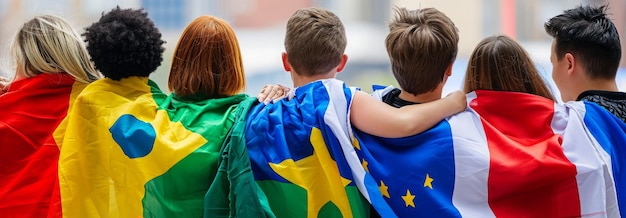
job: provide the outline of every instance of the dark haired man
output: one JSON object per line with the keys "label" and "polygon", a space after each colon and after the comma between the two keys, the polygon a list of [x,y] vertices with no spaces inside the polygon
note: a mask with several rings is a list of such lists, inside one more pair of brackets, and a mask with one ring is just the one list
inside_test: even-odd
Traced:
{"label": "dark haired man", "polygon": [[576,100],[585,100],[597,103],[626,122],[626,93],[618,91],[615,79],[621,56],[620,40],[616,27],[608,17],[606,13],[606,6],[597,7],[585,6],[580,6],[569,10],[548,20],[544,26],[546,31],[553,39],[550,58],[553,66],[552,77],[561,93],[561,97],[564,102]]}

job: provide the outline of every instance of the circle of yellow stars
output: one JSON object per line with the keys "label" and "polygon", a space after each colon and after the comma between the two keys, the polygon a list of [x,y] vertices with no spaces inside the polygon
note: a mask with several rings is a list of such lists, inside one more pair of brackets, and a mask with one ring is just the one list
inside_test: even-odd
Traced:
{"label": "circle of yellow stars", "polygon": [[[405,195],[401,196],[401,197],[405,203],[406,208],[407,207],[411,206],[411,207],[415,208],[415,202],[414,204],[415,195],[412,194],[408,188]],[[387,198],[391,198],[390,194],[389,193],[389,187],[385,184],[383,180],[380,180],[380,182],[379,189],[382,195]],[[428,188],[433,189],[433,184],[434,178],[430,177],[431,176],[427,173],[426,173],[423,185],[424,188]],[[361,150],[360,145],[358,141],[355,137],[351,137],[353,138],[352,144],[357,150]],[[369,172],[369,167],[368,169],[369,164],[366,160],[362,158],[361,163],[365,171]]]}

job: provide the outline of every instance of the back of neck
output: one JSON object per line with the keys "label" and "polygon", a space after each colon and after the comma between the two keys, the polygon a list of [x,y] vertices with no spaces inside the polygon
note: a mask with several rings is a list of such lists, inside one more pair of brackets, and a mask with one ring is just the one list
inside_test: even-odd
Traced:
{"label": "back of neck", "polygon": [[619,91],[616,81],[614,79],[612,80],[591,80],[581,86],[581,92],[589,90],[613,91],[615,92]]}
{"label": "back of neck", "polygon": [[403,90],[401,92],[399,96],[398,97],[403,100],[416,103],[426,103],[441,99],[442,95],[442,91],[443,90],[439,89],[434,91],[416,95],[414,95]]}
{"label": "back of neck", "polygon": [[318,80],[335,78],[337,74],[337,72],[330,72],[321,74],[309,75],[301,75],[293,71],[290,71],[293,84],[294,87],[299,87]]}

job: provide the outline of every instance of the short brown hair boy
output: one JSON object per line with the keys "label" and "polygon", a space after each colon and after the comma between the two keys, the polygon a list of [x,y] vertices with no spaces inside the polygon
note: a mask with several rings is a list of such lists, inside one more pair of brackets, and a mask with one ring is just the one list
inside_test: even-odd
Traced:
{"label": "short brown hair boy", "polygon": [[289,62],[294,71],[301,75],[306,75],[308,76],[325,73],[329,71],[340,63],[346,47],[347,42],[344,27],[341,21],[333,12],[315,7],[298,9],[290,18],[287,23],[285,40],[284,43]]}
{"label": "short brown hair boy", "polygon": [[396,16],[389,25],[390,32],[386,39],[386,47],[391,63],[393,73],[402,90],[415,95],[426,93],[435,90],[443,80],[446,70],[455,60],[458,50],[458,43],[459,39],[458,30],[450,18],[435,8],[428,8],[413,10],[408,10],[405,8],[396,8]]}

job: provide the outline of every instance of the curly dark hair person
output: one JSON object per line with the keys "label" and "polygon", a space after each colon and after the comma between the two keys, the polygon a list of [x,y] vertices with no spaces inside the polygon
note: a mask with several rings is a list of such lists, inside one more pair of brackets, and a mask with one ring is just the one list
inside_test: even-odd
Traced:
{"label": "curly dark hair person", "polygon": [[87,44],[87,49],[95,66],[105,77],[116,80],[133,76],[147,77],[160,66],[163,59],[164,48],[162,45],[166,42],[161,39],[161,33],[143,10],[144,9],[121,9],[118,5],[116,8],[105,14],[97,21],[85,29],[86,31],[83,35]]}

